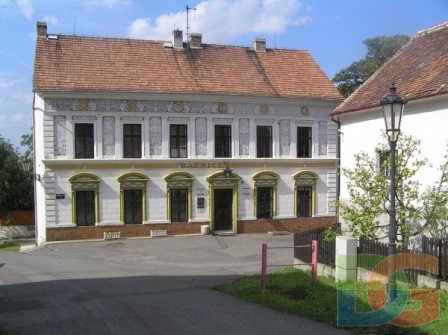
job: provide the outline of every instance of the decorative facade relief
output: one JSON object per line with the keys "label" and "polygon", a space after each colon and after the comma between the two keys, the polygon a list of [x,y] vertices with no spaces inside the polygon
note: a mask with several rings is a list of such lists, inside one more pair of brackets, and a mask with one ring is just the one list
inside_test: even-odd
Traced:
{"label": "decorative facade relief", "polygon": [[214,124],[222,124],[229,125],[233,123],[234,119],[232,118],[212,118],[213,125]]}
{"label": "decorative facade relief", "polygon": [[196,155],[199,156],[206,156],[207,154],[207,118],[203,117],[197,117],[195,123],[196,133],[195,137]]}
{"label": "decorative facade relief", "polygon": [[98,118],[95,116],[74,116],[73,115],[72,120],[77,121],[94,121]]}
{"label": "decorative facade relief", "polygon": [[273,119],[256,119],[255,122],[256,125],[273,125],[275,122],[275,120]]}
{"label": "decorative facade relief", "polygon": [[65,156],[66,154],[66,131],[67,133],[66,124],[66,116],[62,115],[56,115],[54,118],[54,152],[55,156]]}
{"label": "decorative facade relief", "polygon": [[150,125],[149,129],[150,129],[149,135],[150,139],[150,155],[153,156],[162,155],[162,118],[158,116],[156,117],[150,117]]}
{"label": "decorative facade relief", "polygon": [[239,155],[242,156],[248,156],[249,154],[249,145],[250,135],[249,130],[250,132],[249,123],[249,119],[243,118],[239,120]]}
{"label": "decorative facade relief", "polygon": [[103,142],[103,154],[106,155],[115,155],[115,117],[111,116],[104,116],[102,120],[102,126],[103,132],[102,136]]}
{"label": "decorative facade relief", "polygon": [[124,121],[142,121],[144,120],[143,116],[122,116],[120,119]]}
{"label": "decorative facade relief", "polygon": [[193,101],[189,102],[171,101],[137,100],[130,100],[114,99],[110,100],[102,99],[56,99],[50,98],[45,100],[45,110],[48,112],[91,112],[95,111],[106,112],[113,112],[134,113],[139,112],[162,113],[222,114],[255,115],[270,115],[294,117],[303,117],[309,115],[304,115],[299,106],[295,105],[275,105],[240,103],[226,103],[204,102]]}
{"label": "decorative facade relief", "polygon": [[291,121],[288,119],[283,119],[279,121],[280,145],[280,155],[283,156],[289,156],[290,154],[290,145],[291,141],[290,128]]}
{"label": "decorative facade relief", "polygon": [[327,121],[319,121],[318,125],[319,143],[319,155],[327,155],[327,143],[328,145],[327,136]]}

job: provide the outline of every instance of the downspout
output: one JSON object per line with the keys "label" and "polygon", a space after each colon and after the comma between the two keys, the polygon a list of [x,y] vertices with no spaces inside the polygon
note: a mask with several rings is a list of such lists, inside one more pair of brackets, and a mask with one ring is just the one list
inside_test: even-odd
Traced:
{"label": "downspout", "polygon": [[[339,117],[335,118],[333,114],[332,113],[330,119],[337,124],[338,128],[337,133],[337,143],[336,154],[338,161],[337,160],[337,165],[336,192],[336,200],[339,201],[340,196],[340,192],[341,186],[340,188],[341,180],[341,127],[341,122]],[[339,215],[339,206],[336,206],[336,215],[337,223],[340,224]]]}
{"label": "downspout", "polygon": [[35,113],[35,93],[33,90],[33,103],[32,107],[33,123],[33,178],[34,200],[34,215],[35,237],[35,245],[38,246],[39,244],[39,236],[37,210],[38,203],[37,202],[37,192],[36,187],[37,187],[36,183],[37,183],[35,176],[36,176],[36,156],[35,152],[36,144],[36,139],[35,132],[36,134]]}

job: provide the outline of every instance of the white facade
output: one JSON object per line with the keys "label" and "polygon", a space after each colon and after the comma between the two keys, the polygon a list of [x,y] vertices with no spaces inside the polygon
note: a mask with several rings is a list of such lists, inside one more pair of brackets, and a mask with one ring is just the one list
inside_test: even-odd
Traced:
{"label": "white facade", "polygon": [[[405,105],[401,128],[401,134],[411,135],[421,141],[421,157],[427,157],[432,166],[422,167],[417,176],[418,180],[425,186],[431,186],[440,179],[439,166],[445,162],[444,157],[448,151],[448,133],[445,126],[448,121],[448,98],[446,95],[411,101]],[[375,159],[377,154],[375,150],[379,142],[387,143],[387,139],[382,138],[382,131],[386,130],[381,108],[378,103],[378,108],[350,113],[343,114],[339,116],[341,123],[340,131],[341,155],[341,168],[347,168],[351,169],[355,167],[355,154],[365,152]],[[343,201],[348,199],[347,181],[341,172],[341,184],[340,197]]]}
{"label": "white facade", "polygon": [[[37,244],[46,243],[46,229],[76,227],[74,216],[74,182],[70,179],[84,173],[98,178],[96,227],[125,226],[122,218],[123,206],[120,202],[120,178],[128,173],[136,173],[148,178],[144,187],[145,197],[143,225],[171,225],[167,195],[167,176],[178,173],[192,175],[190,204],[191,212],[188,222],[209,224],[214,231],[214,208],[212,190],[227,185],[220,175],[227,166],[233,170],[233,179],[227,183],[233,190],[233,219],[229,229],[238,232],[237,221],[257,220],[254,200],[256,184],[260,182],[272,182],[275,187],[273,220],[297,219],[296,188],[302,183],[313,183],[313,218],[335,217],[337,125],[329,120],[328,114],[335,108],[335,102],[315,101],[294,99],[256,98],[186,95],[118,95],[86,96],[81,93],[66,96],[62,93],[48,95],[36,93],[34,109],[35,149],[35,167],[42,180],[36,182],[37,204]],[[76,159],[74,155],[74,128],[76,123],[91,123],[94,128],[94,159]],[[123,158],[123,126],[125,124],[141,124],[142,134],[142,158]],[[179,123],[187,125],[188,133],[187,158],[170,158],[169,147],[170,138],[169,125]],[[230,158],[214,158],[215,125],[231,125],[232,153]],[[261,125],[272,126],[272,158],[257,158],[257,145],[256,128]],[[312,152],[310,158],[297,158],[297,127],[312,127]],[[199,198],[203,198],[204,206],[199,206]],[[257,176],[263,179],[257,182]]]}

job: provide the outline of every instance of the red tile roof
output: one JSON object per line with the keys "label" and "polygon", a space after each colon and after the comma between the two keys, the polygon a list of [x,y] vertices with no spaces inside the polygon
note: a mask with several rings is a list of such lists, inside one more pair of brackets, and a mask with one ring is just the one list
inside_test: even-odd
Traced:
{"label": "red tile roof", "polygon": [[207,94],[303,98],[342,101],[342,97],[334,86],[307,51],[269,49],[265,52],[254,52],[252,48],[203,44],[201,49],[180,50],[162,47],[164,42],[158,41],[84,37],[59,35],[57,40],[38,36],[37,40],[33,81],[33,89],[40,92],[49,91],[150,92]]}
{"label": "red tile roof", "polygon": [[376,107],[380,105],[379,100],[389,93],[389,87],[393,81],[397,89],[397,94],[403,98],[409,101],[448,93],[448,21],[433,27],[419,32],[370,78],[339,106],[335,110],[332,114],[336,115]]}

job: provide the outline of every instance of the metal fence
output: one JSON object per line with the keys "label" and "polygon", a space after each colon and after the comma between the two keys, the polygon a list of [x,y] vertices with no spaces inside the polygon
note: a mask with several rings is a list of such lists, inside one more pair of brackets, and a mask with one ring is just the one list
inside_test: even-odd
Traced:
{"label": "metal fence", "polygon": [[[416,283],[418,275],[424,275],[444,281],[448,281],[448,240],[422,236],[421,248],[413,250],[397,248],[397,253],[408,253],[427,254],[438,258],[438,267],[428,271],[418,270],[418,263],[415,268],[406,269],[403,271],[407,278],[411,282]],[[318,252],[318,262],[330,266],[335,267],[335,242],[329,242],[324,240],[326,227],[307,232],[294,234],[294,245],[310,244],[312,240],[317,240],[319,249]],[[364,255],[358,257],[358,266],[367,269],[372,269],[374,263],[366,255],[374,255],[384,257],[388,255],[387,248],[387,243],[383,243],[375,240],[360,238],[358,242],[358,255]],[[311,254],[310,250],[304,249],[294,249],[294,257],[306,263],[311,263]]]}

